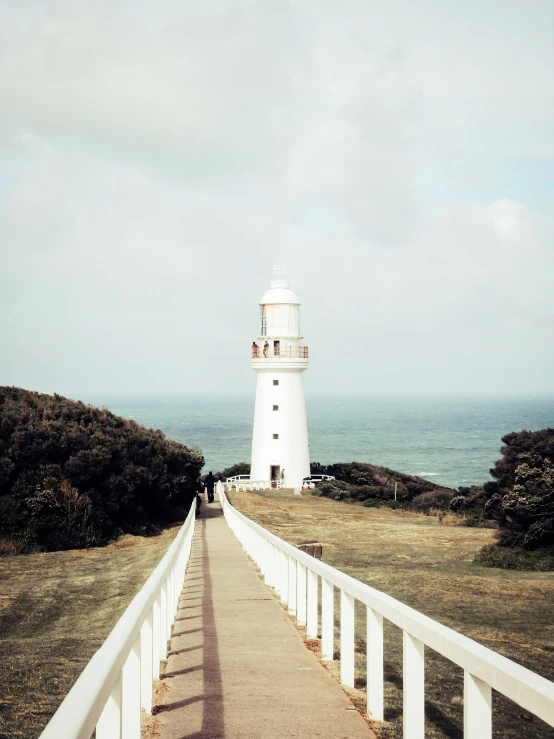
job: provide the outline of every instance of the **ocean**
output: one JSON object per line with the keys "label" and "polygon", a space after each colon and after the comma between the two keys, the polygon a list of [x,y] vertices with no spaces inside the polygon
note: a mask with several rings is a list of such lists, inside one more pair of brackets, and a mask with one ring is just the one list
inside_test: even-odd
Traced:
{"label": "ocean", "polygon": [[[554,397],[472,398],[435,397],[426,398],[318,397],[306,398],[311,461],[324,463],[361,461],[385,466],[454,488],[482,483],[490,478],[489,470],[500,456],[501,437],[510,432],[525,429],[535,430],[554,426]],[[254,397],[102,397],[96,395],[82,398],[85,402],[107,407],[113,412],[151,428],[161,429],[167,437],[201,450],[206,460],[205,470],[220,470],[237,462],[250,460]]]}

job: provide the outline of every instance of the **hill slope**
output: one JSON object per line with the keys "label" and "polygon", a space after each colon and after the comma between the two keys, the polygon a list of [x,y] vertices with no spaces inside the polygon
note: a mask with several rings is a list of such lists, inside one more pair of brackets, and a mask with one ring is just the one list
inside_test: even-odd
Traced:
{"label": "hill slope", "polygon": [[359,462],[327,464],[311,463],[311,474],[325,474],[334,476],[337,480],[318,483],[319,495],[349,502],[373,500],[391,501],[395,499],[400,503],[412,503],[416,505],[422,500],[421,496],[425,495],[427,505],[447,506],[450,500],[455,495],[453,491],[419,477],[395,471],[385,467]]}
{"label": "hill slope", "polygon": [[166,438],[161,431],[147,429],[134,422],[116,416],[110,412],[56,395],[51,396],[16,388],[0,387],[0,535],[17,544],[15,548],[53,550],[103,545],[123,533],[140,534],[153,533],[161,526],[183,518],[199,488],[199,475],[204,461],[201,454]]}

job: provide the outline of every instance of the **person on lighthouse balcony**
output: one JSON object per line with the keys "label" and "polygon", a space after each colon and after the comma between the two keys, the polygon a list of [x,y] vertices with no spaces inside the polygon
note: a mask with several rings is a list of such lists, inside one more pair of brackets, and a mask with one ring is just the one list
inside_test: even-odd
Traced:
{"label": "person on lighthouse balcony", "polygon": [[259,356],[259,347],[255,340],[254,342],[253,340],[252,347],[252,357],[254,358],[258,358]]}
{"label": "person on lighthouse balcony", "polygon": [[267,358],[268,356],[269,347],[269,343],[266,341],[263,348],[263,356]]}

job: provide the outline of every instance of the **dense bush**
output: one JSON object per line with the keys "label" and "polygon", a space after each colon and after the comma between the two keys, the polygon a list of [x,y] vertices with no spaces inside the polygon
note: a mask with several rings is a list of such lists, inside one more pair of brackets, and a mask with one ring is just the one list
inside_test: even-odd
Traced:
{"label": "dense bush", "polygon": [[489,496],[497,493],[503,495],[514,487],[517,467],[524,462],[529,454],[554,462],[554,429],[549,428],[534,432],[525,430],[518,432],[513,432],[503,437],[502,441],[504,445],[501,449],[502,458],[496,461],[494,468],[489,471],[495,480],[485,483],[485,489]]}
{"label": "dense bush", "polygon": [[413,498],[410,505],[410,509],[419,512],[426,512],[432,509],[442,510],[446,510],[450,508],[450,504],[454,495],[453,490],[442,488],[441,489],[433,490],[422,493]]}
{"label": "dense bush", "polygon": [[380,466],[357,462],[323,465],[317,462],[311,464],[311,473],[331,475],[350,486],[350,498],[354,500],[363,500],[371,497],[386,500],[394,500],[395,486],[397,502],[408,502],[422,493],[438,489],[442,487],[418,477],[402,473]]}
{"label": "dense bush", "polygon": [[0,535],[17,540],[25,547],[52,550],[102,545],[123,533],[143,534],[153,532],[163,525],[183,518],[199,488],[199,475],[204,461],[200,454],[164,437],[162,432],[143,428],[133,421],[124,420],[104,409],[99,409],[55,395],[50,396],[15,388],[0,388]]}
{"label": "dense bush", "polygon": [[217,479],[223,481],[230,477],[238,475],[249,475],[251,466],[250,463],[244,462],[239,462],[229,467],[224,469],[219,472],[215,472],[214,475]]}
{"label": "dense bush", "polygon": [[554,544],[554,429],[546,429],[537,432],[523,431],[503,436],[502,459],[498,460],[491,472],[496,481],[485,484],[485,489],[489,496],[485,509],[486,513],[494,517],[499,524],[499,544],[506,546],[520,546],[529,551]]}
{"label": "dense bush", "polygon": [[311,463],[311,474],[325,474],[335,476],[335,480],[325,480],[317,484],[313,494],[347,502],[361,502],[367,507],[379,507],[384,504],[394,508],[412,508],[413,501],[420,500],[420,510],[446,507],[453,495],[453,491],[439,486],[423,479],[378,466],[365,463],[354,462],[326,465]]}
{"label": "dense bush", "polygon": [[386,507],[390,508],[394,510],[407,508],[407,504],[398,502],[393,500],[385,500],[377,498],[368,498],[363,501],[364,507],[373,508],[379,508]]}
{"label": "dense bush", "polygon": [[351,499],[351,487],[346,483],[339,480],[324,480],[319,482],[314,490],[314,494],[336,500]]}
{"label": "dense bush", "polygon": [[503,569],[538,571],[554,571],[554,547],[547,547],[531,551],[527,551],[518,547],[513,548],[494,545],[487,545],[481,549],[474,559],[475,563],[491,567],[497,567]]}
{"label": "dense bush", "polygon": [[483,485],[477,485],[469,487],[459,487],[457,492],[451,500],[450,507],[454,512],[466,513],[470,512],[475,513],[483,513],[488,497]]}
{"label": "dense bush", "polygon": [[457,492],[450,502],[450,508],[453,512],[462,514],[466,516],[465,522],[465,526],[472,527],[484,527],[495,528],[496,524],[489,514],[485,513],[485,507],[488,497],[484,485],[475,485],[470,487],[459,487]]}

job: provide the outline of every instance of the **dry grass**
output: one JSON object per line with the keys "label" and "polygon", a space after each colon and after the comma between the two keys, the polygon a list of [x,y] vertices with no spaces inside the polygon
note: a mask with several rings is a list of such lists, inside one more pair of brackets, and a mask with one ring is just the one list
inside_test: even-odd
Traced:
{"label": "dry grass", "polygon": [[[117,542],[104,548],[1,557],[0,562],[0,683],[2,687],[0,701],[0,739],[30,738],[38,736],[88,661],[104,640],[128,604],[163,556],[178,530],[176,526],[155,537],[124,536]],[[150,736],[155,736],[153,725]]]}
{"label": "dry grass", "polygon": [[161,731],[159,721],[156,716],[146,714],[143,709],[141,717],[141,739],[160,739]]}
{"label": "dry grass", "polygon": [[[500,571],[472,564],[475,553],[492,539],[492,530],[442,524],[436,517],[382,508],[363,508],[307,495],[295,496],[287,491],[267,491],[263,493],[231,493],[231,500],[239,510],[292,544],[309,539],[322,541],[324,561],[384,592],[550,679],[554,679],[554,579],[551,573]],[[463,684],[461,670],[430,650],[426,650],[427,737],[457,739],[462,737]],[[402,694],[401,637],[399,629],[386,622],[385,637],[386,724],[381,733],[382,737],[401,737]],[[554,739],[554,730],[503,698],[494,695],[494,736],[506,739]],[[365,613],[358,603],[357,617],[357,689],[362,691],[365,684]],[[356,690],[352,697],[355,703],[363,703],[363,691],[356,698]]]}
{"label": "dry grass", "polygon": [[5,556],[9,556],[17,554],[21,551],[21,547],[14,539],[7,537],[0,537],[0,557]]}
{"label": "dry grass", "polygon": [[452,512],[446,512],[440,509],[431,509],[427,515],[431,515],[436,516],[442,525],[453,526],[460,526],[465,524],[467,518],[464,514]]}

